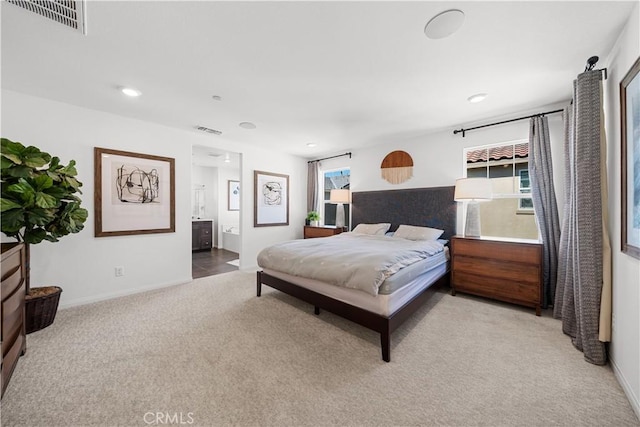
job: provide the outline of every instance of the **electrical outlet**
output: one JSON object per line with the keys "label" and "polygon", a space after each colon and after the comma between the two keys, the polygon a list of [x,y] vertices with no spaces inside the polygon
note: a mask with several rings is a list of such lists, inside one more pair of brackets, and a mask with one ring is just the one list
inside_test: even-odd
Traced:
{"label": "electrical outlet", "polygon": [[116,266],[115,269],[115,276],[118,277],[124,276],[124,267],[122,266]]}
{"label": "electrical outlet", "polygon": [[614,312],[612,315],[612,327],[611,325],[612,330],[615,330],[616,328],[616,316]]}

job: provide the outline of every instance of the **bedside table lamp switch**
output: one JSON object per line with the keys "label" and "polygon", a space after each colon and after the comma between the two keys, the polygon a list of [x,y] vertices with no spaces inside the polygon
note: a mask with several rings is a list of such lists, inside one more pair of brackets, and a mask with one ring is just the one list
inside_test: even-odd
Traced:
{"label": "bedside table lamp switch", "polygon": [[456,201],[468,201],[467,207],[467,211],[464,235],[468,237],[480,237],[481,233],[479,201],[486,201],[492,199],[492,190],[490,180],[486,178],[461,178],[456,181],[454,199]]}

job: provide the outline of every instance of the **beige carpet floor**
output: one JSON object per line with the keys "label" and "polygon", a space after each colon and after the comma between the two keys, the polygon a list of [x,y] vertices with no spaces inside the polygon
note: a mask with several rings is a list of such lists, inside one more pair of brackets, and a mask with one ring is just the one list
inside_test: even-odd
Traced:
{"label": "beige carpet floor", "polygon": [[392,336],[392,363],[380,360],[379,335],[325,312],[316,317],[311,306],[266,287],[261,298],[255,298],[255,274],[239,271],[197,280],[189,284],[59,311],[54,325],[28,336],[28,352],[20,361],[2,402],[2,426],[29,426],[266,425],[287,426],[354,425],[547,426],[551,425],[632,426],[640,425],[610,368],[588,364],[561,331],[560,323],[547,315],[537,318],[531,310],[462,295],[454,297],[440,291]]}

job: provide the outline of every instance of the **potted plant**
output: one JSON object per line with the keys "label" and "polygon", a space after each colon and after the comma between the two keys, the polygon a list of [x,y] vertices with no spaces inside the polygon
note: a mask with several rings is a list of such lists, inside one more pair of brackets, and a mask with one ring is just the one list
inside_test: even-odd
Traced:
{"label": "potted plant", "polygon": [[312,226],[317,227],[319,224],[320,214],[316,211],[310,211],[307,215],[307,220],[309,221],[309,225]]}
{"label": "potted plant", "polygon": [[39,244],[43,241],[56,242],[63,236],[81,231],[88,216],[88,211],[80,206],[81,202],[76,193],[81,194],[80,188],[83,184],[75,178],[77,172],[74,159],[65,166],[60,163],[60,159],[31,146],[26,147],[21,143],[2,138],[0,155],[1,185],[0,211],[2,218],[0,230],[7,236],[12,237],[25,244],[26,317],[25,321],[27,333],[36,331],[50,325],[53,321],[57,310],[61,289],[55,286],[36,288],[30,288],[30,244]]}

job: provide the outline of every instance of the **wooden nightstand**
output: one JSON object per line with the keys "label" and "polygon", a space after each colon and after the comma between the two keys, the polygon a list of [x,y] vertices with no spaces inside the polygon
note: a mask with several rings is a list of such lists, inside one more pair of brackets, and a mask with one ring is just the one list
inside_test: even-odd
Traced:
{"label": "wooden nightstand", "polygon": [[459,291],[535,308],[536,315],[540,315],[543,287],[543,249],[542,244],[536,241],[521,239],[475,238],[456,236],[451,239],[452,269],[451,281],[452,295]]}
{"label": "wooden nightstand", "polygon": [[343,229],[330,226],[315,227],[313,226],[304,226],[304,239],[310,238],[327,237],[335,235],[342,233]]}

